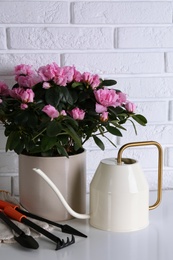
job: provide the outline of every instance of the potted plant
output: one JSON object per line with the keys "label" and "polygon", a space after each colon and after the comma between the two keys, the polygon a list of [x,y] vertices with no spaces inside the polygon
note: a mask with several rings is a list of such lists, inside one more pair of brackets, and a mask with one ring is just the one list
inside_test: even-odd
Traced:
{"label": "potted plant", "polygon": [[127,120],[130,120],[135,128],[135,121],[142,125],[146,125],[147,121],[144,116],[135,113],[136,106],[127,99],[127,95],[119,90],[112,88],[116,84],[116,80],[105,80],[88,72],[81,73],[73,66],[68,66],[60,67],[55,63],[40,67],[37,71],[29,65],[22,64],[15,67],[15,77],[16,83],[11,89],[4,83],[0,81],[0,120],[3,124],[5,129],[4,133],[7,138],[6,146],[6,150],[15,151],[17,154],[30,157],[31,162],[35,157],[44,158],[64,158],[68,161],[71,156],[82,154],[84,143],[91,138],[103,151],[105,148],[103,141],[103,137],[111,141],[106,134],[109,133],[118,136],[122,136],[121,130],[125,130],[124,125]]}

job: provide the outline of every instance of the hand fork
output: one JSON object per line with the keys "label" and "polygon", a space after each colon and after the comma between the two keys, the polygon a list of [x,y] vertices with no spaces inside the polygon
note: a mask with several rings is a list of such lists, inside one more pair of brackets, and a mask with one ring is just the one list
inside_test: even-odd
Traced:
{"label": "hand fork", "polygon": [[21,209],[19,205],[15,205],[11,203],[6,201],[0,200],[0,208],[3,209],[7,206],[10,206],[14,208],[14,209],[28,217],[42,221],[46,222],[47,223],[57,227],[61,229],[62,232],[70,234],[77,236],[84,237],[86,238],[87,236],[79,231],[70,226],[66,224],[63,225],[56,222],[54,222],[48,219],[41,217],[37,215]]}
{"label": "hand fork", "polygon": [[28,219],[27,218],[26,216],[18,212],[13,208],[10,206],[8,206],[4,208],[4,210],[5,214],[13,219],[23,223],[29,226],[33,229],[34,229],[38,232],[42,234],[56,243],[56,245],[57,245],[55,250],[58,250],[73,244],[75,243],[75,239],[73,235],[72,236],[71,241],[68,237],[66,243],[63,238],[62,241],[60,238],[49,232],[33,222]]}

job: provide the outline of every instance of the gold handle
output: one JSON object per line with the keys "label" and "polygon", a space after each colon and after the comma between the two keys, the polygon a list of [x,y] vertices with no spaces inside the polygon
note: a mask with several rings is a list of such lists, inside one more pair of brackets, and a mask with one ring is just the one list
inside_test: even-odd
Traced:
{"label": "gold handle", "polygon": [[141,146],[154,145],[158,148],[158,183],[157,198],[156,202],[153,205],[149,206],[149,210],[156,209],[154,208],[158,207],[161,201],[162,195],[162,178],[163,158],[163,154],[161,145],[157,142],[153,141],[142,141],[144,142],[139,142],[129,143],[124,145],[119,149],[117,159],[117,163],[120,164],[122,163],[122,154],[125,149],[131,147]]}

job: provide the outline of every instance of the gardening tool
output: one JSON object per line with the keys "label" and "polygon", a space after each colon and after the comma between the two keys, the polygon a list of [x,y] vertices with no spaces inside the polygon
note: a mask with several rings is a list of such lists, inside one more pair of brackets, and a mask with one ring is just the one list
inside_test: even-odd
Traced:
{"label": "gardening tool", "polygon": [[56,249],[57,250],[61,249],[70,245],[76,242],[75,241],[73,234],[70,242],[69,238],[68,237],[66,243],[62,238],[62,240],[58,237],[49,232],[31,221],[24,215],[19,212],[18,212],[13,208],[10,206],[8,206],[4,208],[4,210],[5,214],[11,218],[23,223],[34,229],[45,236],[53,241],[57,244]]}
{"label": "gardening tool", "polygon": [[[117,158],[110,158],[102,160],[99,165],[90,185],[90,215],[84,214],[79,214],[72,210],[66,202],[58,189],[54,184],[41,169],[32,169],[36,172],[47,182],[57,195],[70,214],[77,218],[85,219],[90,217],[90,224],[96,228],[104,230],[124,232],[138,230],[145,228],[149,223],[149,210],[154,209],[160,204],[162,193],[162,162],[163,158],[161,145],[159,143],[152,141],[148,141],[146,142],[138,142],[126,144],[120,148]],[[155,145],[158,150],[158,183],[157,200],[153,205],[149,206],[149,187],[139,164],[136,160],[128,158],[122,158],[122,154],[125,149],[130,147],[145,146],[147,145]]]}
{"label": "gardening tool", "polygon": [[[36,249],[40,246],[39,245],[35,239],[31,236],[27,235],[14,223],[9,219],[7,215],[4,214],[2,210],[0,210],[0,217],[3,221],[4,222],[5,222],[7,226],[11,228],[14,232],[14,239],[22,246],[27,248]],[[18,235],[18,236],[16,235],[17,233]]]}
{"label": "gardening tool", "polygon": [[31,213],[21,209],[19,206],[20,205],[15,205],[6,201],[4,201],[0,200],[0,208],[3,209],[7,206],[10,206],[19,212],[31,218],[46,222],[47,223],[57,227],[60,228],[63,233],[66,233],[74,235],[83,237],[87,237],[87,236],[79,231],[68,225],[67,224],[63,225],[52,221],[47,219]]}

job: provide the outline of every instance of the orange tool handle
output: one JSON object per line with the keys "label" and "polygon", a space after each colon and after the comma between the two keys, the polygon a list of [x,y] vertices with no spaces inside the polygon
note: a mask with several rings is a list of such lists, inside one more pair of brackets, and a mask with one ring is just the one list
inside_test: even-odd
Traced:
{"label": "orange tool handle", "polygon": [[19,208],[19,206],[6,201],[0,200],[0,209],[4,209],[5,207],[10,206],[15,209],[18,208]]}
{"label": "orange tool handle", "polygon": [[11,218],[18,221],[18,222],[22,222],[22,219],[25,218],[26,218],[26,216],[17,211],[13,208],[10,206],[6,206],[4,209],[5,214]]}

